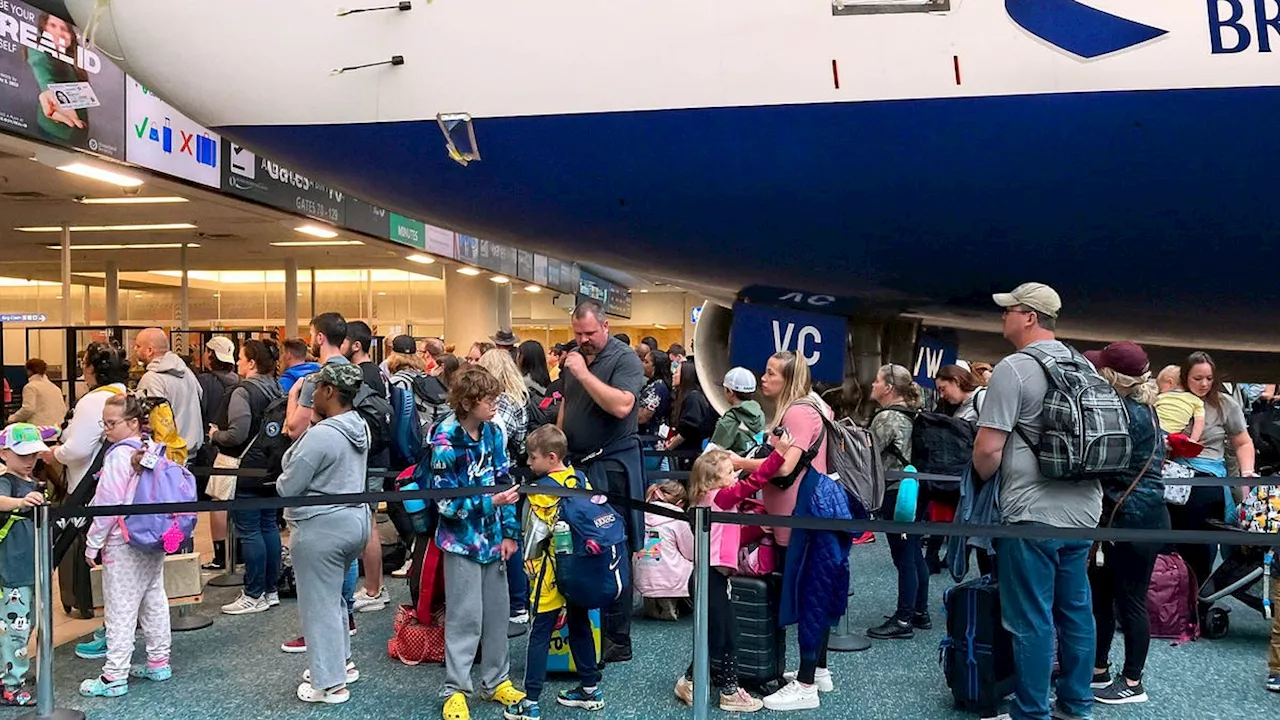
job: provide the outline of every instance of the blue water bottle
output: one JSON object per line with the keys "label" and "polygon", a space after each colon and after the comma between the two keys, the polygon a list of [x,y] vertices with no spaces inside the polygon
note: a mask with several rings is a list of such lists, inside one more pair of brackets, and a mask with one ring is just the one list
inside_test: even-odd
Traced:
{"label": "blue water bottle", "polygon": [[[914,522],[916,518],[917,507],[918,503],[919,485],[917,478],[907,475],[901,482],[898,492],[894,515],[894,522]],[[904,473],[913,474],[917,472],[916,468],[912,465],[907,465],[904,469]]]}
{"label": "blue water bottle", "polygon": [[[415,532],[420,534],[427,532],[427,518],[425,501],[420,499],[407,499],[403,502],[403,506],[411,521]],[[420,489],[416,481],[411,481],[401,486],[401,491],[416,491]]]}

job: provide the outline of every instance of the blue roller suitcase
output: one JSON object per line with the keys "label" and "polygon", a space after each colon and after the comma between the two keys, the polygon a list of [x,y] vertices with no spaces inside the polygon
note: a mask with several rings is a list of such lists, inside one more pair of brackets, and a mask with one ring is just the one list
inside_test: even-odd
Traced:
{"label": "blue roller suitcase", "polygon": [[1012,636],[1002,625],[998,584],[990,575],[949,588],[943,595],[947,634],[940,644],[940,660],[947,683],[951,689],[958,709],[980,713],[984,717],[994,716],[1002,700],[1014,691],[1014,670]]}

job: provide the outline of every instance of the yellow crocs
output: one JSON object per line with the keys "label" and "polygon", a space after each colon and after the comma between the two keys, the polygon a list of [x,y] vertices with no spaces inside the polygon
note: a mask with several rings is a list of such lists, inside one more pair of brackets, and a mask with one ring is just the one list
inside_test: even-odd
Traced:
{"label": "yellow crocs", "polygon": [[462,693],[455,693],[447,699],[444,705],[442,714],[443,720],[470,720],[470,714],[465,695]]}
{"label": "yellow crocs", "polygon": [[526,693],[520,691],[515,688],[509,679],[500,684],[494,691],[491,696],[492,700],[506,707],[510,707],[526,699]]}

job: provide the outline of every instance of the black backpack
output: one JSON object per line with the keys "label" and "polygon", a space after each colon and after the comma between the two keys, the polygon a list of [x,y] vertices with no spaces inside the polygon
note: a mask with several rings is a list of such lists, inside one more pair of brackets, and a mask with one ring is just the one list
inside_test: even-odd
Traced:
{"label": "black backpack", "polygon": [[543,388],[535,383],[526,383],[529,391],[529,396],[526,407],[527,415],[527,430],[531,432],[541,426],[556,423],[562,399],[559,393],[548,394],[548,390]]}
{"label": "black backpack", "polygon": [[392,437],[391,431],[393,410],[389,401],[385,396],[374,391],[368,383],[362,383],[358,392],[353,401],[353,409],[358,412],[368,427],[370,435],[370,447],[367,454],[372,457],[382,452],[390,446]]}
{"label": "black backpack", "polygon": [[[274,485],[282,471],[283,456],[293,442],[285,431],[289,397],[282,395],[269,400],[258,417],[256,431],[251,434],[251,444],[244,452],[241,458],[239,467],[245,469],[262,469],[268,471],[263,478],[242,477],[238,479],[237,487]],[[254,389],[250,387],[250,407],[256,410],[253,405]]]}
{"label": "black backpack", "polygon": [[[972,461],[974,441],[977,433],[976,423],[943,413],[920,412],[913,418],[911,463],[920,473],[959,476],[966,470]],[[943,485],[926,482],[926,486],[933,489],[955,491],[959,488],[954,484]]]}

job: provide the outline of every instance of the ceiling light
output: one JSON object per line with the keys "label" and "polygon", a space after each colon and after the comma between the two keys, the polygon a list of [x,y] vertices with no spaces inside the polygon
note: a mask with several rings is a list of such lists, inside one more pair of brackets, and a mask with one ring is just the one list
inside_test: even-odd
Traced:
{"label": "ceiling light", "polygon": [[272,246],[279,247],[322,247],[345,246],[355,246],[364,245],[363,241],[355,240],[318,240],[316,241],[281,241],[268,243]]}
{"label": "ceiling light", "polygon": [[[75,251],[98,250],[131,250],[154,249],[178,249],[183,247],[183,243],[140,243],[138,244],[96,244],[74,245],[70,248]],[[198,243],[185,243],[187,248],[200,248]],[[48,245],[47,248],[53,250],[61,250],[61,245]]]}
{"label": "ceiling light", "polygon": [[305,225],[294,228],[296,232],[322,238],[334,238],[338,236],[338,232],[325,227],[314,225]]}
{"label": "ceiling light", "polygon": [[650,291],[647,289],[640,289],[639,293],[647,293]]}
{"label": "ceiling light", "polygon": [[188,199],[177,196],[153,196],[149,197],[135,196],[125,196],[121,197],[102,197],[98,198],[80,197],[75,199],[77,203],[88,205],[123,205],[188,203]]}
{"label": "ceiling light", "polygon": [[406,257],[406,260],[417,263],[424,264],[433,264],[436,260],[429,256],[421,254],[411,254]]}
{"label": "ceiling light", "polygon": [[505,276],[501,275],[494,275],[489,278],[490,281],[499,284],[506,284],[510,282],[509,278]]}
{"label": "ceiling light", "polygon": [[476,276],[482,273],[480,270],[476,268],[468,266],[462,266],[457,269],[458,273],[470,276]]}
{"label": "ceiling light", "polygon": [[[72,232],[134,232],[196,229],[197,225],[190,223],[158,223],[154,224],[132,224],[72,226],[68,229]],[[54,233],[63,231],[61,226],[24,226],[13,228],[18,231],[33,233]]]}
{"label": "ceiling light", "polygon": [[537,285],[529,285],[524,288],[526,292],[533,293],[539,293],[542,288]]}
{"label": "ceiling light", "polygon": [[666,330],[667,328],[668,327],[662,324],[655,324],[654,327],[661,330]]}
{"label": "ceiling light", "polygon": [[386,296],[387,294],[388,293],[384,291],[380,291],[376,294],[379,296]]}
{"label": "ceiling light", "polygon": [[136,187],[143,184],[142,180],[97,166],[76,162],[58,166],[58,170],[88,178],[110,183],[123,187]]}

